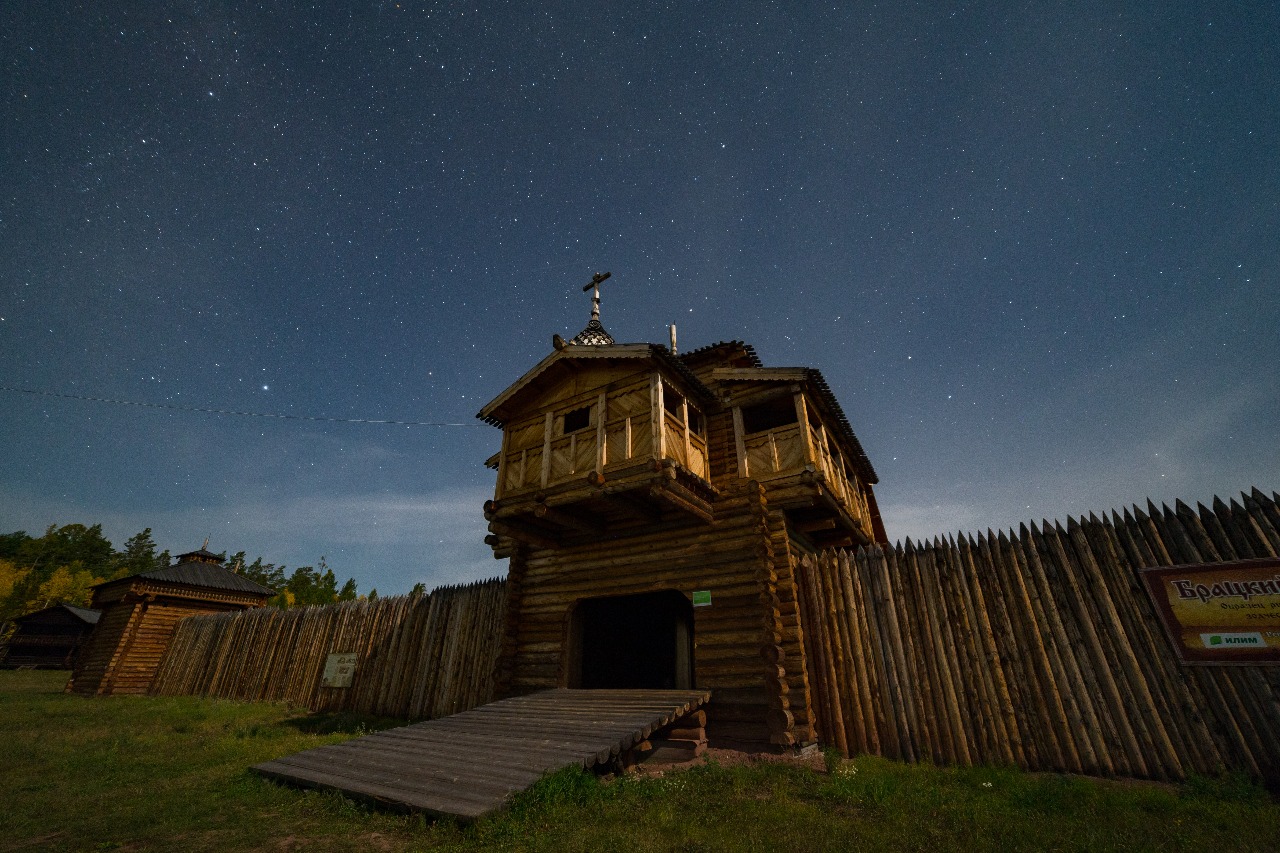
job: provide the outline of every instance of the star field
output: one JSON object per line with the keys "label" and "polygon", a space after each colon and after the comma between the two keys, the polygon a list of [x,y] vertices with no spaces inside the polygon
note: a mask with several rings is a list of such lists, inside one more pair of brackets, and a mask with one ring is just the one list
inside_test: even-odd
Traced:
{"label": "star field", "polygon": [[881,477],[878,494],[891,538],[988,528],[1129,504],[1280,487],[1280,386],[1271,375],[1280,353],[1280,13],[1274,4],[861,4],[373,3],[358,8],[229,2],[131,6],[9,4],[0,9],[0,352],[3,385],[70,395],[262,413],[467,424],[456,428],[329,423],[211,415],[0,392],[0,529],[37,533],[50,523],[100,522],[116,542],[149,525],[161,547],[242,550],[291,567],[318,560],[385,593],[502,573],[481,542],[492,474],[481,466],[501,439],[472,415],[549,351],[551,333],[576,334],[590,314],[580,285],[607,269],[602,322],[618,341],[663,341],[674,322],[684,349],[734,337],[753,343],[768,366],[813,365],[825,373]]}

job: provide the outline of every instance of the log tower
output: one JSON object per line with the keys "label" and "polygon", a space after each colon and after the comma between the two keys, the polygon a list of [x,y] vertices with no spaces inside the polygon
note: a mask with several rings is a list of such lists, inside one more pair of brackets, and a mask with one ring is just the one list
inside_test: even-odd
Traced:
{"label": "log tower", "polygon": [[815,706],[808,672],[818,664],[807,653],[797,599],[795,567],[799,554],[887,541],[872,489],[878,478],[820,371],[810,368],[766,368],[748,344],[724,341],[677,356],[673,346],[615,343],[598,321],[598,290],[591,323],[570,342],[554,337],[555,350],[479,411],[478,417],[502,430],[502,449],[486,463],[498,472],[494,498],[484,506],[495,556],[509,557],[508,608],[497,672],[497,694],[505,697],[547,688],[710,688],[707,733],[712,742],[796,746],[815,742]]}

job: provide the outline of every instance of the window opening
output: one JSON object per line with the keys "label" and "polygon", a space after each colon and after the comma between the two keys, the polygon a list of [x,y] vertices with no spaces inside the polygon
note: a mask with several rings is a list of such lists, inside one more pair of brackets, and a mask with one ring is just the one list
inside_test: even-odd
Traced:
{"label": "window opening", "polygon": [[704,427],[704,419],[701,412],[696,408],[691,405],[688,408],[688,424],[690,431],[701,436],[705,436]]}
{"label": "window opening", "polygon": [[663,394],[664,407],[667,412],[679,419],[680,413],[680,407],[684,400],[683,396],[669,386],[664,383]]}
{"label": "window opening", "polygon": [[796,423],[798,419],[793,396],[782,396],[762,403],[742,408],[744,428],[747,434],[762,432]]}
{"label": "window opening", "polygon": [[567,412],[563,417],[563,433],[565,435],[588,428],[590,425],[590,407],[584,407]]}

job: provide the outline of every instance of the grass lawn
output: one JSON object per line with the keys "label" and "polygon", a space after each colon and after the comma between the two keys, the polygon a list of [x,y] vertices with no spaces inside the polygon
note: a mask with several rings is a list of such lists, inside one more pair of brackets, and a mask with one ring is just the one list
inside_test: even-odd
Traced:
{"label": "grass lawn", "polygon": [[1239,779],[1196,780],[1182,787],[1097,781],[992,768],[943,769],[901,765],[869,757],[842,763],[830,775],[784,764],[708,765],[654,777],[628,777],[604,783],[582,772],[557,773],[517,799],[508,811],[470,826],[374,811],[337,795],[291,789],[260,779],[245,768],[263,760],[352,737],[392,722],[306,714],[280,705],[252,705],[182,698],[83,699],[62,694],[66,673],[0,671],[0,850],[473,850],[622,851],[773,850],[1184,850],[1189,851],[1280,850],[1280,808],[1263,791]]}

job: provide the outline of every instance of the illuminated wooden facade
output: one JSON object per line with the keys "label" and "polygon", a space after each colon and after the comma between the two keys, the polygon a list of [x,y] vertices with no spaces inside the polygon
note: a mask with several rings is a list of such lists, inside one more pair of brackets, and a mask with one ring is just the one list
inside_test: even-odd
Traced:
{"label": "illuminated wooden facade", "polygon": [[805,641],[798,608],[795,567],[801,554],[886,540],[872,491],[877,476],[819,371],[807,368],[765,368],[751,347],[740,342],[720,343],[678,356],[661,344],[614,344],[593,316],[593,324],[569,344],[557,338],[554,351],[481,410],[478,416],[503,430],[502,448],[488,463],[498,471],[495,495],[485,508],[495,555],[510,557],[507,620],[496,680],[500,696],[553,687],[709,688],[708,733],[714,739],[793,745],[812,742],[816,734]]}

